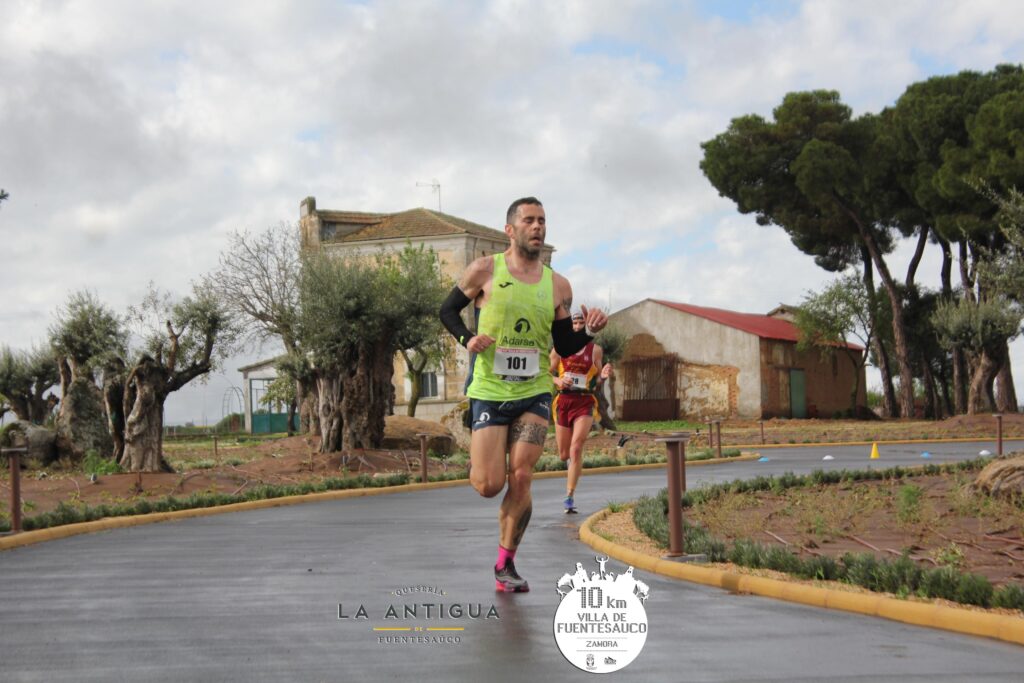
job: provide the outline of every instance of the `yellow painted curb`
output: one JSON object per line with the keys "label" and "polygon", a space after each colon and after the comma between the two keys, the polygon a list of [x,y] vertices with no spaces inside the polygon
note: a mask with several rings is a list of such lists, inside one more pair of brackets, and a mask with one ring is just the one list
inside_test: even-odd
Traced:
{"label": "yellow painted curb", "polygon": [[638,568],[668,577],[721,588],[737,593],[759,595],[817,607],[835,609],[912,624],[983,637],[1024,645],[1024,619],[939,605],[911,602],[874,594],[851,593],[779,580],[736,573],[714,568],[665,560],[622,547],[595,534],[590,527],[610,513],[606,507],[587,518],[580,529],[580,540],[601,553]]}
{"label": "yellow painted curb", "polygon": [[[338,490],[293,496],[287,496],[215,506],[141,515],[110,517],[88,522],[69,524],[0,537],[0,551],[83,534],[155,523],[237,512],[332,500],[436,489],[468,485],[468,478],[447,481],[410,484],[386,487]],[[665,468],[665,462],[645,465],[631,465],[584,469],[584,475],[624,472],[642,469]],[[759,456],[755,455],[687,462],[692,466],[753,459]],[[566,471],[534,472],[534,478],[566,477]]]}

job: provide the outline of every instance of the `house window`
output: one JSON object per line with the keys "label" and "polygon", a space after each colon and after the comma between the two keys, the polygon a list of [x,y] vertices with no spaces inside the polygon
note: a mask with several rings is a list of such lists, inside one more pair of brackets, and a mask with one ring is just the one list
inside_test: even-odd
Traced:
{"label": "house window", "polygon": [[421,398],[436,398],[439,396],[438,389],[437,374],[431,370],[430,372],[423,372],[420,377],[420,394]]}

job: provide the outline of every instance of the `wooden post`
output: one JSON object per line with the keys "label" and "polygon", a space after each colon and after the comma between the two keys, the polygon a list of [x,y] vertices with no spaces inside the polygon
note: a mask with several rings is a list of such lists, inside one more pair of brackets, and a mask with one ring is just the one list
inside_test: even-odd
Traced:
{"label": "wooden post", "polygon": [[679,557],[684,555],[684,536],[682,520],[681,496],[685,489],[685,445],[689,438],[689,432],[678,432],[655,440],[665,443],[666,447],[668,464],[668,490],[669,508],[668,512],[670,532],[668,557]]}
{"label": "wooden post", "polygon": [[715,420],[714,424],[716,425],[717,433],[716,437],[717,451],[717,458],[722,459],[722,448],[721,425],[721,420]]}
{"label": "wooden post", "polygon": [[430,434],[422,433],[417,434],[420,440],[421,464],[421,480],[424,484],[428,482],[428,470],[427,463],[428,459],[427,450],[427,440]]}
{"label": "wooden post", "polygon": [[2,453],[7,455],[10,461],[11,477],[11,499],[10,503],[11,515],[11,533],[20,533],[22,529],[21,496],[20,491],[20,453],[27,453],[27,448],[10,448],[2,450]]}
{"label": "wooden post", "polygon": [[997,455],[1002,456],[1003,454],[1003,447],[1002,424],[1002,414],[994,414],[993,417],[995,417],[997,421]]}

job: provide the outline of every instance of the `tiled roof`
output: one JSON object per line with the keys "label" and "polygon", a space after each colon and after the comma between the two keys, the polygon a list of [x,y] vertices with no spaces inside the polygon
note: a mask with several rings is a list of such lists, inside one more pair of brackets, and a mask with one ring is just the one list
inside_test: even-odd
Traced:
{"label": "tiled roof", "polygon": [[[730,327],[755,335],[761,338],[796,342],[800,340],[798,328],[792,323],[784,319],[771,317],[767,315],[735,312],[722,309],[704,307],[661,300],[651,300],[656,303]],[[851,343],[847,343],[847,347],[854,350],[864,350],[861,346]]]}
{"label": "tiled roof", "polygon": [[465,234],[502,241],[509,239],[503,230],[498,230],[474,223],[457,217],[423,208],[418,208],[392,214],[376,214],[336,211],[322,211],[318,212],[324,223],[366,223],[366,227],[358,229],[332,241],[344,243],[447,235]]}

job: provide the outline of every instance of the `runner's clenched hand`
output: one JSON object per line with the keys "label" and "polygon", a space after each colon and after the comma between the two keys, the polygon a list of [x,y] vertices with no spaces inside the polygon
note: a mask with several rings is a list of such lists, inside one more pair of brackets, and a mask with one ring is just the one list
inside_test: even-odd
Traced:
{"label": "runner's clenched hand", "polygon": [[473,336],[466,345],[466,348],[470,351],[476,353],[482,353],[493,344],[495,340],[491,336],[484,334]]}
{"label": "runner's clenched hand", "polygon": [[606,326],[608,318],[606,314],[600,309],[588,309],[585,304],[579,307],[584,316],[585,324],[587,330],[594,333],[598,332]]}

